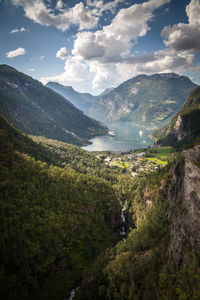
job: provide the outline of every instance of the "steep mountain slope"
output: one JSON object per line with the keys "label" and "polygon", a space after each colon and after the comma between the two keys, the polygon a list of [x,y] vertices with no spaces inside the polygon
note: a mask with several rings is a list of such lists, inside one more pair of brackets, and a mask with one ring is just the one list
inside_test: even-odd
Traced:
{"label": "steep mountain slope", "polygon": [[187,77],[178,75],[173,73],[167,74],[155,74],[151,76],[140,75],[129,80],[123,83],[118,87],[101,97],[90,106],[89,115],[100,120],[108,121],[123,120],[131,121],[142,126],[155,128],[167,123],[172,116],[181,108],[189,92],[197,86]]}
{"label": "steep mountain slope", "polygon": [[45,85],[50,88],[64,97],[68,100],[75,106],[79,109],[83,111],[84,113],[88,115],[90,107],[94,104],[97,99],[103,96],[108,94],[111,91],[115,89],[113,88],[109,88],[107,89],[98,96],[94,96],[88,93],[80,93],[75,90],[70,86],[64,86],[56,82],[49,82]]}
{"label": "steep mountain slope", "polygon": [[29,134],[39,135],[43,135],[47,137],[79,145],[83,145],[87,144],[89,139],[94,136],[104,134],[107,132],[107,128],[101,123],[86,116],[80,111],[74,107],[71,103],[55,92],[48,88],[43,86],[40,82],[6,65],[0,65],[0,112],[11,122],[17,127]]}
{"label": "steep mountain slope", "polygon": [[[33,137],[37,144],[7,123],[4,119],[0,118],[0,206],[1,218],[0,253],[1,257],[0,272],[0,294],[2,299],[47,299],[51,300],[62,299],[69,299],[69,292],[72,287],[81,286],[74,299],[92,300],[144,299],[152,300],[157,299],[175,300],[200,298],[200,260],[199,256],[200,246],[200,144],[178,155],[173,153],[168,165],[160,170],[131,178],[126,175],[120,176],[115,168],[105,166],[102,175],[103,163],[92,153],[88,153],[76,146],[40,137]],[[124,213],[126,217],[127,239],[116,243],[119,237],[119,219],[120,215],[119,194],[121,201],[127,199]],[[105,180],[85,174],[94,174],[105,179]],[[82,172],[82,174],[75,172],[72,168]],[[191,99],[192,104],[196,101]]]}
{"label": "steep mountain slope", "polygon": [[[0,298],[13,300],[18,299],[48,299],[52,300],[68,298],[70,290],[77,280],[81,279],[85,271],[93,261],[96,256],[115,243],[119,235],[116,224],[120,214],[120,206],[115,192],[109,183],[94,176],[86,175],[76,172],[71,169],[60,168],[54,165],[54,159],[56,155],[50,153],[40,145],[36,144],[11,126],[0,116],[0,210],[1,214],[0,223],[1,232],[0,239],[0,254],[1,258],[0,267]],[[42,157],[43,162],[34,158]]]}
{"label": "steep mountain slope", "polygon": [[77,299],[94,299],[98,300],[107,299],[147,299],[151,300],[160,299],[173,300],[188,299],[200,299],[200,272],[199,267],[200,259],[199,255],[200,245],[200,145],[197,145],[193,148],[185,151],[165,168],[158,172],[149,174],[144,178],[135,178],[132,185],[132,198],[128,201],[126,209],[127,213],[132,211],[135,228],[131,228],[128,236],[126,240],[118,243],[115,247],[107,251],[106,255],[99,257],[82,283]]}
{"label": "steep mountain slope", "polygon": [[96,96],[92,96],[91,94],[87,93],[80,93],[76,91],[70,86],[64,86],[58,83],[54,82],[49,82],[45,85],[50,88],[64,97],[68,100],[75,106],[82,111],[87,114],[88,112],[88,110],[91,105],[97,98]]}
{"label": "steep mountain slope", "polygon": [[174,117],[168,125],[154,132],[152,136],[158,144],[165,145],[171,145],[175,146],[178,143],[182,143],[192,141],[199,137],[200,137],[200,86],[191,92],[182,108]]}

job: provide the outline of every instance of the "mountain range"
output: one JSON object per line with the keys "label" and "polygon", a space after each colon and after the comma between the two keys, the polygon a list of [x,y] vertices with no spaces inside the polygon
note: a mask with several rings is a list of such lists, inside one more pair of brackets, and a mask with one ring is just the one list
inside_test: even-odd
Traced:
{"label": "mountain range", "polygon": [[[175,146],[180,142],[186,149],[182,152],[179,148],[161,147],[163,157],[154,156],[151,165],[165,158],[165,164],[149,171],[144,169],[144,161],[148,160],[148,156],[136,158],[140,150],[123,153],[96,153],[88,152],[75,145],[68,144],[54,139],[68,140],[70,135],[64,136],[62,132],[70,129],[80,134],[82,142],[87,140],[89,134],[108,130],[102,124],[87,117],[64,98],[38,82],[6,65],[0,67],[0,112],[19,128],[29,133],[29,136],[17,129],[0,115],[0,258],[0,299],[17,300],[17,299],[30,300],[47,299],[51,300],[68,299],[91,300],[148,299],[187,300],[200,298],[200,205],[200,121],[200,87],[195,88],[189,95],[184,105],[167,126],[153,133],[153,138],[158,144]],[[126,172],[115,165],[104,163],[111,157],[125,166],[128,155],[137,165],[140,161],[141,174],[131,177],[132,171]],[[162,76],[164,82],[176,80],[191,84],[190,79],[173,74]],[[50,140],[42,136],[31,136],[30,133],[52,136]],[[156,154],[158,147],[147,149],[149,153]],[[115,91],[102,95],[99,99],[103,99]],[[123,240],[120,231],[126,232]],[[51,130],[54,125],[59,131]],[[79,117],[82,128],[78,127]],[[76,138],[70,143],[78,143]],[[129,91],[124,88],[124,95]],[[175,93],[173,99],[178,99]],[[177,89],[179,96],[182,92]],[[96,105],[98,99],[92,104]]]}
{"label": "mountain range", "polygon": [[29,134],[46,136],[47,137],[83,146],[89,143],[89,139],[97,135],[102,135],[107,133],[107,128],[101,123],[84,115],[83,112],[78,109],[63,97],[52,90],[44,86],[39,82],[7,65],[0,65],[0,113],[3,115],[18,128]]}
{"label": "mountain range", "polygon": [[93,96],[90,94],[82,94],[77,92],[71,87],[65,87],[56,83],[49,83],[46,85],[59,93],[69,100],[80,109],[81,109],[88,115],[103,122],[111,122],[121,120],[129,121],[134,123],[137,125],[152,128],[159,128],[168,123],[175,113],[179,111],[186,99],[189,92],[197,86],[187,77],[172,73],[163,73],[165,74],[144,75],[140,75],[124,82],[116,88],[112,88],[107,90],[99,96]]}
{"label": "mountain range", "polygon": [[106,95],[113,90],[115,89],[113,88],[109,88],[104,91],[99,95],[97,96],[93,96],[92,94],[88,93],[81,93],[74,90],[72,86],[65,86],[60,84],[56,82],[49,82],[45,85],[50,88],[64,97],[68,100],[75,106],[79,109],[83,111],[85,114],[89,115],[90,113],[90,107],[92,107],[95,102],[98,101],[99,98],[104,96]]}
{"label": "mountain range", "polygon": [[[131,299],[163,299],[163,295],[167,295],[167,300],[180,299],[198,299],[200,294],[199,254],[200,248],[200,211],[199,207],[200,195],[199,185],[200,175],[200,144],[169,158],[167,166],[156,171],[131,178],[114,167],[110,167],[104,163],[105,153],[101,156],[85,151],[79,147],[43,137],[29,137],[17,130],[0,116],[0,203],[1,218],[0,253],[1,257],[0,270],[0,298],[13,300],[20,299],[28,300],[45,299],[55,300],[60,299],[68,299],[76,292],[74,299],[90,300]],[[120,206],[126,198],[124,208],[125,224],[120,221]],[[127,238],[122,241],[120,235],[121,224],[127,228]],[[196,91],[188,104],[195,104],[200,92]],[[186,139],[185,143],[191,140]]]}
{"label": "mountain range", "polygon": [[[188,137],[192,137],[191,133],[196,129],[194,136],[198,136],[199,129],[198,120],[199,113],[198,109],[199,105],[198,100],[198,88],[191,93],[188,99],[182,108],[187,93],[196,86],[189,78],[172,73],[164,74],[156,74],[149,76],[141,75],[131,79],[123,83],[118,87],[109,89],[98,96],[93,96],[88,93],[79,93],[71,87],[66,87],[59,84],[51,82],[45,87],[38,81],[6,65],[0,65],[0,112],[11,122],[20,129],[29,134],[44,136],[82,146],[88,144],[90,138],[96,135],[102,135],[107,133],[107,129],[105,125],[87,116],[81,111],[74,106],[76,106],[83,110],[87,114],[105,121],[126,120],[146,127],[155,128],[162,128],[152,133],[152,138],[164,145],[176,142]],[[163,124],[167,123],[172,118],[171,123],[162,129]],[[180,133],[184,126],[184,134]]]}

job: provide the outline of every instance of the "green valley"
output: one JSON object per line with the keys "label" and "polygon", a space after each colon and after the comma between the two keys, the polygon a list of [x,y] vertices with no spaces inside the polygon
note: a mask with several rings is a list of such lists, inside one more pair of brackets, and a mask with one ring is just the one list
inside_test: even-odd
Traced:
{"label": "green valley", "polygon": [[[145,148],[123,152],[88,152],[75,145],[53,138],[33,134],[28,135],[17,129],[2,116],[0,118],[0,221],[1,225],[0,248],[1,259],[0,270],[0,298],[12,300],[19,299],[25,300],[44,299],[70,299],[79,300],[164,299],[168,300],[199,299],[200,293],[199,251],[200,247],[200,210],[199,206],[200,196],[199,184],[200,180],[200,152],[198,119],[199,109],[199,87],[191,93],[180,112],[173,118],[171,123],[161,131],[167,134],[181,116],[183,124],[175,129],[183,138],[178,145],[175,133],[172,140],[163,135],[163,142]],[[151,133],[154,140],[160,141],[158,133]],[[14,95],[11,88],[11,99]],[[16,115],[16,122],[20,121]]]}
{"label": "green valley", "polygon": [[16,0],[0,0],[0,222],[0,300],[200,300],[200,0]]}

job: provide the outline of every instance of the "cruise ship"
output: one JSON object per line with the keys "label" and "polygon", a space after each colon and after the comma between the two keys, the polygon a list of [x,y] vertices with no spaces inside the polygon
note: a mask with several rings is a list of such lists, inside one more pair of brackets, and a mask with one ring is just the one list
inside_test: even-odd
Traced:
{"label": "cruise ship", "polygon": [[108,135],[112,137],[116,136],[114,135],[116,134],[112,131],[108,131]]}

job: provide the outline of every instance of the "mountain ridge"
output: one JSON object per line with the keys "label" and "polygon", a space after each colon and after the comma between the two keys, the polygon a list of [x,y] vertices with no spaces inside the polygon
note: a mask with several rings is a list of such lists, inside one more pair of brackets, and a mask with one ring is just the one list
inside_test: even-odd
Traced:
{"label": "mountain ridge", "polygon": [[193,88],[198,87],[189,78],[173,73],[165,73],[167,74],[139,75],[126,81],[104,96],[99,98],[90,108],[89,115],[105,121],[116,120],[124,120],[133,122],[138,125],[148,127],[157,128],[167,123],[172,116],[180,109],[188,94]]}
{"label": "mountain ridge", "polygon": [[[132,122],[139,126],[154,129],[159,128],[168,123],[173,116],[180,110],[189,92],[198,86],[187,77],[174,73],[158,73],[151,75],[142,74],[132,78],[120,84],[118,87],[109,89],[97,96],[90,95],[89,98],[83,98],[83,94],[73,90],[73,98],[67,90],[68,89],[62,86],[62,90],[65,91],[65,95],[60,88],[56,90],[68,99],[75,105],[82,110],[89,116],[104,122],[112,122],[120,120],[123,121],[123,120]],[[47,86],[53,87],[53,84]]]}
{"label": "mountain ridge", "polygon": [[170,123],[164,127],[152,133],[152,136],[158,144],[163,145],[170,145],[175,146],[181,144],[188,143],[189,141],[193,141],[200,136],[200,121],[199,123],[200,117],[200,87],[197,88],[190,92],[190,93],[182,108],[180,110],[172,119]]}
{"label": "mountain ridge", "polygon": [[107,130],[106,126],[99,122],[86,116],[70,102],[60,95],[56,93],[51,89],[42,85],[42,83],[11,67],[6,65],[0,65],[0,112],[11,122],[20,129],[29,134],[38,135],[43,135],[47,137],[71,143],[82,146],[88,144],[90,139],[96,135],[101,135],[106,134]]}
{"label": "mountain ridge", "polygon": [[84,113],[88,114],[88,110],[91,103],[97,99],[97,96],[94,96],[89,93],[80,93],[75,90],[72,86],[64,86],[56,82],[49,82],[45,85],[49,88],[50,88],[61,95],[66,99],[68,100],[75,106],[79,109],[83,111]]}

